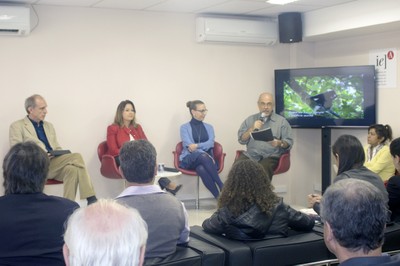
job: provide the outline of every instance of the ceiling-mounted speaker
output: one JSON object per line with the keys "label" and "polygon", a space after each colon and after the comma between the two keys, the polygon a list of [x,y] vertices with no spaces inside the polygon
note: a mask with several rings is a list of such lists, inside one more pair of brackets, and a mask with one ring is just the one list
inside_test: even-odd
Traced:
{"label": "ceiling-mounted speaker", "polygon": [[302,40],[302,22],[301,13],[295,12],[290,12],[286,13],[283,13],[278,16],[279,26],[279,35],[280,43],[288,43],[301,42]]}

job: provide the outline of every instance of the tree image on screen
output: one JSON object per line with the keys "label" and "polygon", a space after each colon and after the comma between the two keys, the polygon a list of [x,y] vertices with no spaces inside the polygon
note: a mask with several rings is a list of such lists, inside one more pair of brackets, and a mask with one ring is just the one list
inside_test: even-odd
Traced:
{"label": "tree image on screen", "polygon": [[320,76],[308,76],[292,77],[286,82],[284,82],[284,116],[288,118],[316,117],[320,117],[336,119],[360,119],[364,118],[363,103],[364,99],[363,90],[363,81],[362,76],[351,75],[347,76],[335,76],[324,75]]}

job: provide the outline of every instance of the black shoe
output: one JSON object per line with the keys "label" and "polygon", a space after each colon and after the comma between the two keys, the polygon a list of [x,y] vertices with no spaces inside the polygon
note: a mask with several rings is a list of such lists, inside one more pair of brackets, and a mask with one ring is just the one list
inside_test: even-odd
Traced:
{"label": "black shoe", "polygon": [[92,197],[88,197],[87,200],[87,205],[93,204],[93,203],[97,202],[97,200],[96,196],[90,196]]}
{"label": "black shoe", "polygon": [[179,186],[178,184],[174,190],[173,190],[166,187],[165,190],[169,192],[174,195],[176,195],[176,194],[182,187],[181,183]]}

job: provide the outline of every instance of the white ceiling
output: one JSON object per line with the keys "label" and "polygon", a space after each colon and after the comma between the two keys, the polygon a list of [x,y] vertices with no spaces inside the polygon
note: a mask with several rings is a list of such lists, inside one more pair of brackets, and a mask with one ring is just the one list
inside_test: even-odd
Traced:
{"label": "white ceiling", "polygon": [[95,8],[105,8],[128,9],[145,11],[162,12],[195,13],[197,14],[204,13],[239,15],[258,16],[277,17],[280,13],[289,12],[300,12],[302,13],[328,7],[339,5],[345,3],[357,1],[361,2],[363,0],[299,0],[293,3],[285,5],[273,5],[268,3],[264,0],[21,0],[0,1],[0,3],[4,2],[13,3],[21,3],[39,5],[77,6]]}
{"label": "white ceiling", "polygon": [[[2,3],[21,4],[44,5],[97,8],[126,9],[141,11],[178,13],[235,15],[277,18],[279,14],[289,12],[300,12],[308,16],[314,14],[328,14],[329,19],[328,30],[318,35],[309,36],[303,32],[303,41],[309,41],[326,40],[345,37],[378,33],[386,31],[398,31],[400,28],[400,13],[398,12],[400,5],[400,0],[301,0],[285,5],[275,5],[267,3],[266,0],[0,0],[0,6]],[[338,14],[348,14],[347,19],[359,16],[364,23],[359,25],[355,23],[348,23],[352,26],[346,24],[342,29],[337,27],[332,30],[329,26],[340,24],[341,19],[339,16],[333,17],[331,13]],[[320,26],[312,24],[313,28]],[[359,11],[352,14],[352,10]],[[325,16],[319,20],[324,20]],[[383,22],[381,18],[386,18]],[[374,12],[376,6],[376,15]]]}

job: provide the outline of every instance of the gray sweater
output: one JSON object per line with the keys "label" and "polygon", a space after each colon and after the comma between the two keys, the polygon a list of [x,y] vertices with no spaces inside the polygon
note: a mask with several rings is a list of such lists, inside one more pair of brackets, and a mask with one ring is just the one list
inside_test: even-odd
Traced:
{"label": "gray sweater", "polygon": [[189,232],[186,232],[185,225],[186,218],[184,208],[181,202],[170,194],[161,192],[162,193],[156,193],[136,195],[128,195],[117,198],[117,201],[124,204],[137,209],[147,224],[148,228],[148,237],[145,258],[160,257],[165,257],[175,252],[177,244],[187,241]]}

